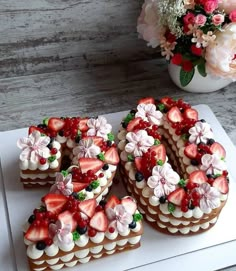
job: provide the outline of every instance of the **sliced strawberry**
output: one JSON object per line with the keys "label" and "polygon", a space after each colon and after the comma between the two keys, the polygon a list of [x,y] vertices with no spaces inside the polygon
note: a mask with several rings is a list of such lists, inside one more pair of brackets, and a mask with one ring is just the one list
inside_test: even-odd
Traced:
{"label": "sliced strawberry", "polygon": [[186,193],[184,189],[183,188],[179,188],[175,190],[169,194],[167,198],[169,202],[170,202],[178,206],[181,206],[181,203],[183,199],[186,195]]}
{"label": "sliced strawberry", "polygon": [[109,208],[113,208],[112,209],[117,205],[121,203],[121,201],[114,195],[112,195],[107,202],[105,206],[105,209]]}
{"label": "sliced strawberry", "polygon": [[164,97],[159,101],[163,104],[164,104],[167,109],[171,107],[172,99],[169,97]]}
{"label": "sliced strawberry", "polygon": [[137,209],[137,205],[133,198],[128,196],[126,197],[121,200],[121,204],[124,206],[126,211],[132,215],[134,214]]}
{"label": "sliced strawberry", "polygon": [[191,108],[187,108],[184,112],[184,117],[195,120],[198,120],[198,113],[195,109]]}
{"label": "sliced strawberry", "polygon": [[105,214],[104,215],[104,211],[98,211],[100,212],[95,213],[93,217],[91,218],[90,222],[90,226],[98,231],[103,232],[105,232],[107,230],[108,226],[108,220]]}
{"label": "sliced strawberry", "polygon": [[115,147],[111,147],[111,148],[107,150],[104,156],[105,158],[105,162],[109,164],[116,165],[118,164],[120,159],[119,160],[119,156],[116,148]]}
{"label": "sliced strawberry", "polygon": [[80,119],[79,126],[79,130],[82,132],[86,132],[89,128],[87,125],[88,118],[83,118],[85,119]]}
{"label": "sliced strawberry", "polygon": [[142,157],[135,157],[135,165],[138,171],[142,171]]}
{"label": "sliced strawberry", "polygon": [[224,148],[220,143],[216,142],[215,142],[210,146],[210,150],[213,154],[217,154],[220,158],[225,158],[226,156],[226,152]]}
{"label": "sliced strawberry", "polygon": [[72,229],[71,230],[72,233],[74,231],[77,225],[77,224],[74,218],[73,219],[73,215],[72,213],[68,211],[65,211],[61,213],[58,216],[58,220],[62,222],[66,225],[67,224],[71,225]]}
{"label": "sliced strawberry", "polygon": [[41,133],[45,134],[45,131],[42,129],[36,126],[30,126],[28,130],[28,133],[29,135],[35,131],[39,131]]}
{"label": "sliced strawberry", "polygon": [[189,158],[191,159],[196,158],[197,154],[198,154],[197,145],[193,143],[192,143],[188,145],[187,145],[184,150],[184,154]]}
{"label": "sliced strawberry", "polygon": [[44,202],[46,206],[47,211],[49,211],[53,213],[57,213],[58,214],[62,210],[68,199],[65,195],[59,194],[47,194],[44,198]]}
{"label": "sliced strawberry", "polygon": [[138,117],[136,118],[135,118],[128,123],[127,130],[129,132],[133,131],[136,125],[137,126],[138,125],[141,119],[142,118]]}
{"label": "sliced strawberry", "polygon": [[97,204],[96,200],[93,198],[94,199],[89,199],[81,202],[79,203],[79,207],[80,211],[87,215],[87,216],[91,218],[94,215]]}
{"label": "sliced strawberry", "polygon": [[138,104],[155,104],[155,99],[152,97],[145,97],[147,98],[143,98],[138,101]]}
{"label": "sliced strawberry", "polygon": [[162,160],[163,164],[165,162],[166,158],[166,149],[164,145],[162,144],[158,145],[155,145],[150,148],[152,152],[153,151],[156,152],[156,156],[154,157],[158,160],[156,161],[161,160]]}
{"label": "sliced strawberry", "polygon": [[31,224],[26,233],[25,234],[25,238],[30,241],[35,242],[42,240],[43,240],[49,237],[48,225],[41,225],[43,224],[37,225]]}
{"label": "sliced strawberry", "polygon": [[181,122],[183,119],[182,114],[177,106],[172,107],[170,110],[169,110],[167,114],[167,118],[172,122],[174,123],[179,122]]}
{"label": "sliced strawberry", "polygon": [[82,183],[76,182],[72,182],[73,186],[73,192],[78,192],[82,190],[88,186],[90,184],[88,183]]}
{"label": "sliced strawberry", "polygon": [[213,183],[213,187],[217,188],[218,189],[220,193],[225,194],[227,194],[229,191],[229,187],[227,179],[225,176],[220,176],[216,178]]}
{"label": "sliced strawberry", "polygon": [[208,179],[205,172],[201,170],[195,170],[197,171],[193,171],[189,176],[189,181],[194,183],[201,184],[207,182]]}
{"label": "sliced strawberry", "polygon": [[57,132],[63,128],[65,124],[65,121],[62,119],[53,117],[49,119],[48,122],[48,128],[53,131]]}
{"label": "sliced strawberry", "polygon": [[85,136],[87,137],[83,137],[83,141],[84,140],[92,139],[94,144],[98,146],[102,146],[101,145],[103,141],[103,138],[98,136]]}
{"label": "sliced strawberry", "polygon": [[102,168],[104,164],[104,162],[96,158],[81,158],[77,161],[79,161],[80,168],[82,173],[86,173],[87,171],[91,170],[95,173],[96,172]]}

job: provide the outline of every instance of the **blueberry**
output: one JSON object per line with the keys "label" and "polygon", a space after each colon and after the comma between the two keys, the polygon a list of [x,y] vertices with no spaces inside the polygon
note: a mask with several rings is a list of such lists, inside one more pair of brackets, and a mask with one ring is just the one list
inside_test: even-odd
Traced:
{"label": "blueberry", "polygon": [[75,139],[75,142],[78,143],[80,142],[81,138],[80,134],[79,136],[78,134]]}
{"label": "blueberry", "polygon": [[208,139],[207,144],[209,145],[213,145],[211,144],[215,143],[215,140],[211,138],[212,139]]}
{"label": "blueberry", "polygon": [[46,243],[43,241],[39,241],[38,243],[37,241],[36,248],[39,250],[44,250],[46,247]]}
{"label": "blueberry", "polygon": [[136,226],[136,221],[133,220],[129,225],[130,230],[131,229],[134,229]]}
{"label": "blueberry", "polygon": [[100,206],[104,207],[106,205],[107,201],[105,200],[101,200],[99,203]]}
{"label": "blueberry", "polygon": [[188,207],[191,211],[192,210],[196,207],[191,203],[189,203]]}
{"label": "blueberry", "polygon": [[64,132],[65,131],[61,130],[58,132],[59,136],[63,137],[64,136]]}
{"label": "blueberry", "polygon": [[166,202],[166,197],[165,196],[161,196],[159,199],[160,203],[163,204]]}
{"label": "blueberry", "polygon": [[91,186],[90,185],[86,187],[85,190],[89,192],[91,192],[93,190]]}
{"label": "blueberry", "polygon": [[136,172],[135,177],[135,178],[137,182],[141,182],[144,178],[143,174],[140,172]]}
{"label": "blueberry", "polygon": [[103,164],[105,165],[101,168],[104,170],[108,170],[109,166],[108,164]]}
{"label": "blueberry", "polygon": [[130,114],[135,115],[136,114],[136,110],[132,110],[131,109]]}
{"label": "blueberry", "polygon": [[191,164],[195,166],[199,165],[199,162],[197,160],[193,159],[191,160]]}
{"label": "blueberry", "polygon": [[28,221],[31,225],[32,223],[35,219],[35,215],[31,215],[28,220]]}
{"label": "blueberry", "polygon": [[38,128],[43,129],[47,128],[47,125],[45,124],[38,124],[37,126]]}
{"label": "blueberry", "polygon": [[203,123],[205,123],[207,122],[203,119],[199,120]]}
{"label": "blueberry", "polygon": [[77,192],[73,192],[71,195],[76,199],[78,199],[78,193]]}
{"label": "blueberry", "polygon": [[79,234],[82,235],[86,233],[87,229],[87,227],[84,227],[82,228],[78,226],[76,229]]}
{"label": "blueberry", "polygon": [[122,122],[122,126],[123,128],[127,128],[128,124],[124,122]]}
{"label": "blueberry", "polygon": [[109,148],[112,144],[113,144],[111,140],[108,140],[106,143]]}
{"label": "blueberry", "polygon": [[52,148],[52,144],[50,143],[46,146],[51,150]]}

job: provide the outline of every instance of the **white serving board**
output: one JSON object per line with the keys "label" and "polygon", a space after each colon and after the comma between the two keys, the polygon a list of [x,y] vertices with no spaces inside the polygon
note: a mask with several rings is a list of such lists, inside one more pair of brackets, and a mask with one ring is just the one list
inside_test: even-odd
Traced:
{"label": "white serving board", "polygon": [[[171,267],[178,270],[177,266],[183,270],[211,270],[231,265],[236,263],[235,255],[231,252],[236,250],[236,221],[234,217],[236,202],[236,179],[231,177],[230,192],[228,201],[216,225],[210,231],[194,236],[173,236],[161,234],[154,230],[144,222],[144,234],[141,240],[142,244],[140,248],[135,250],[110,256],[103,259],[96,260],[80,266],[78,270],[83,271],[95,270],[98,271],[110,270],[111,266],[113,271],[130,270],[152,270],[163,267],[167,270],[171,270]],[[17,149],[16,144],[17,139],[27,135],[27,129],[19,129],[0,133],[0,139],[3,143],[0,147],[0,152],[2,159],[2,165],[6,195],[14,249],[17,266],[17,271],[26,271],[28,269],[22,235],[22,226],[33,210],[39,203],[41,198],[49,189],[33,190],[24,190],[19,180],[18,161],[20,150]],[[200,113],[200,118],[204,118],[213,127],[215,138],[223,144],[227,152],[227,165],[231,176],[236,176],[236,169],[235,165],[236,153],[236,149],[208,106],[204,105],[195,106]],[[125,116],[127,112],[116,113],[104,115],[113,126],[114,132],[118,131],[120,121]],[[121,187],[114,186],[114,190],[121,191]],[[70,268],[71,271],[76,271],[78,267]],[[220,257],[222,252],[225,257]]]}

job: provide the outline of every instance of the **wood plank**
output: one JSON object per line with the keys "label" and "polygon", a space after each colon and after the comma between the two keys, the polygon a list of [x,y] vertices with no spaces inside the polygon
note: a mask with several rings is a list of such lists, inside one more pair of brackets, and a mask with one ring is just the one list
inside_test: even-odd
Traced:
{"label": "wood plank", "polygon": [[224,89],[216,92],[204,94],[197,94],[185,92],[179,89],[170,81],[167,70],[166,64],[164,60],[151,60],[119,65],[110,66],[92,67],[87,69],[75,70],[70,71],[19,77],[0,80],[0,131],[25,127],[39,122],[44,118],[48,116],[77,115],[87,115],[92,116],[111,112],[115,112],[129,109],[133,107],[138,99],[144,96],[153,96],[157,98],[168,95],[178,98],[182,98],[192,104],[208,104],[212,109],[227,132],[236,145],[236,124],[235,126],[236,111],[235,84],[232,84]]}

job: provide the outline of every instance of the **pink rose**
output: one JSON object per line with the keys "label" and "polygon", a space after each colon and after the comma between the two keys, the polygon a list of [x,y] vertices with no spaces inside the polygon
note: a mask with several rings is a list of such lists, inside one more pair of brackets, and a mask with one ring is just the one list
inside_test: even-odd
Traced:
{"label": "pink rose", "polygon": [[216,9],[218,8],[218,0],[209,0],[205,2],[204,5],[204,9],[206,13],[211,13]]}
{"label": "pink rose", "polygon": [[229,15],[229,19],[233,22],[236,22],[236,10],[232,10],[234,11],[231,11]]}
{"label": "pink rose", "polygon": [[193,13],[189,12],[183,17],[184,24],[188,26],[189,24],[193,24],[194,23],[195,15]]}
{"label": "pink rose", "polygon": [[195,24],[197,24],[199,26],[204,26],[206,22],[207,19],[206,16],[205,16],[201,14],[197,15],[195,18],[195,22],[194,20]]}
{"label": "pink rose", "polygon": [[[217,15],[213,15],[212,20],[213,24],[216,26],[221,25],[219,24],[223,23],[225,18],[224,19],[224,15],[220,14],[215,14]],[[236,20],[236,17],[235,18]]]}

